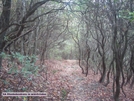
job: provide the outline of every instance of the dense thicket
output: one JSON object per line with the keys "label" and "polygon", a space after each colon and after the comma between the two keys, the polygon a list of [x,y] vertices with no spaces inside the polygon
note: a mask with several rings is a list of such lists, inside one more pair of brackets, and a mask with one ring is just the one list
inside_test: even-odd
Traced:
{"label": "dense thicket", "polygon": [[[82,56],[81,55],[80,62],[85,61],[86,63],[86,67],[88,68],[94,66],[93,69],[95,69],[97,65],[97,71],[100,71],[101,77],[99,81],[100,83],[104,83],[106,85],[110,82],[111,78],[110,79],[110,74],[112,74],[113,88],[113,92],[115,101],[119,101],[120,88],[124,94],[125,95],[124,91],[123,90],[123,86],[127,84],[129,82],[132,88],[134,82],[133,78],[133,50],[133,29],[134,31],[133,26],[134,15],[133,11],[134,7],[134,2],[131,0],[99,0],[97,1],[80,1],[85,5],[82,7],[86,7],[86,9],[82,12],[82,16],[85,28],[86,29],[84,34],[82,33],[81,41],[83,42],[78,46],[81,46],[84,41],[85,47],[83,48],[84,47],[79,47],[81,51],[79,51]],[[87,71],[89,69],[86,69],[86,73]],[[86,54],[90,53],[90,55]]]}
{"label": "dense thicket", "polygon": [[[119,95],[121,91],[125,94],[122,87],[129,83],[131,87],[133,87],[134,81],[134,36],[133,29],[134,13],[134,0],[78,0],[74,1],[72,0],[68,1],[56,0],[2,0],[0,3],[0,53],[5,52],[14,55],[13,53],[17,52],[25,56],[30,56],[34,55],[39,57],[42,65],[44,64],[44,59],[49,59],[53,58],[60,59],[78,59],[82,72],[88,75],[88,69],[90,68],[96,73],[100,72],[101,76],[99,82],[107,86],[111,80],[113,83],[113,93],[115,101],[119,101]],[[0,70],[2,70],[2,55],[0,55]]]}

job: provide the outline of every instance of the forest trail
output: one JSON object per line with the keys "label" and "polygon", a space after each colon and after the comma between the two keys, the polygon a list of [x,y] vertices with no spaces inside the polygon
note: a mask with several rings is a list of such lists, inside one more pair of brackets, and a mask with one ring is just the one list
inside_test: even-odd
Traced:
{"label": "forest trail", "polygon": [[[78,61],[74,60],[64,60],[60,61],[54,60],[47,60],[45,61],[48,67],[47,78],[48,86],[48,90],[50,97],[47,101],[113,101],[112,94],[112,86],[111,84],[106,87],[99,83],[98,82],[100,75],[94,75],[94,73],[93,72],[89,70],[89,74],[86,78],[85,75],[81,73],[81,70],[79,66],[78,65]],[[128,96],[125,98],[121,93],[121,98],[120,96],[121,101],[134,101],[131,99],[134,99],[134,95],[133,97],[134,92],[130,90],[126,91],[129,92]]]}

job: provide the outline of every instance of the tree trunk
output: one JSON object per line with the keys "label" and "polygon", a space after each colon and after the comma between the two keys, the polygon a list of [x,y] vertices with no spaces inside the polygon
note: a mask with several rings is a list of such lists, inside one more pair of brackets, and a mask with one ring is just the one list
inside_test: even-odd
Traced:
{"label": "tree trunk", "polygon": [[88,51],[87,56],[88,56],[86,62],[86,77],[88,74],[89,62],[90,55],[90,51]]}
{"label": "tree trunk", "polygon": [[106,70],[105,59],[103,55],[102,60],[102,67],[103,71],[101,77],[99,81],[101,83],[103,83],[105,78],[106,72]]}
{"label": "tree trunk", "polygon": [[[0,71],[1,73],[2,65],[2,57],[0,56]],[[2,53],[0,49],[0,54]]]}
{"label": "tree trunk", "polygon": [[[4,49],[5,43],[1,40],[3,39],[0,39],[0,54],[1,54],[3,51],[3,47]],[[0,70],[1,72],[2,66],[2,56],[0,55]],[[2,44],[2,42],[3,42],[3,43]]]}
{"label": "tree trunk", "polygon": [[115,81],[116,87],[114,97],[115,101],[119,101],[120,87],[120,81],[119,83],[120,77],[120,68],[119,61],[120,60],[116,59],[116,72]]}
{"label": "tree trunk", "polygon": [[[0,30],[2,33],[0,35],[0,54],[1,54],[5,45],[4,38],[6,34],[6,31],[3,30],[8,27],[9,23],[10,15],[11,1],[12,0],[2,0],[3,7],[2,12],[0,18]],[[2,58],[0,55],[0,72],[2,68]]]}

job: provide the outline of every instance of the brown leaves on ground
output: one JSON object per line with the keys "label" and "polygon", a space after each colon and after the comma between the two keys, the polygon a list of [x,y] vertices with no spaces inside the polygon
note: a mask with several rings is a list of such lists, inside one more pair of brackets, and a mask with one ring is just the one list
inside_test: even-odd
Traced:
{"label": "brown leaves on ground", "polygon": [[[64,60],[60,61],[52,60],[46,60],[45,63],[47,64],[48,68],[48,85],[50,90],[48,90],[48,94],[53,95],[55,96],[54,101],[113,101],[112,84],[111,82],[107,87],[106,87],[99,83],[98,82],[100,77],[99,73],[98,75],[94,75],[94,73],[90,70],[89,69],[89,73],[87,77],[84,76],[86,75],[81,74],[81,70],[77,63],[79,62],[75,60]],[[120,99],[122,101],[133,101],[134,97],[134,90],[130,89],[127,85],[124,89],[127,95],[126,99],[122,93],[121,92]],[[62,90],[65,90],[66,92],[66,99],[62,100],[64,98],[61,93]]]}
{"label": "brown leaves on ground", "polygon": [[[114,101],[113,100],[112,94],[113,96],[112,89],[112,83],[111,83],[106,87],[99,83],[98,82],[100,77],[99,73],[98,75],[94,75],[94,73],[90,70],[89,69],[89,73],[87,77],[86,78],[84,74],[81,74],[81,70],[79,66],[78,65],[78,61],[74,60],[63,60],[59,61],[55,60],[46,60],[45,63],[46,64],[45,69],[41,70],[39,75],[37,76],[35,76],[31,75],[32,80],[31,81],[27,81],[29,80],[25,78],[22,78],[20,74],[16,75],[17,76],[12,75],[8,75],[6,72],[4,75],[4,72],[0,74],[1,80],[5,78],[9,83],[9,86],[3,84],[5,83],[1,82],[0,83],[1,87],[1,91],[3,91],[9,87],[15,87],[13,88],[17,90],[15,91],[19,91],[19,89],[24,87],[24,86],[29,88],[28,91],[29,93],[30,91],[37,92],[46,92],[48,96],[44,97],[27,97],[27,100],[24,101]],[[134,101],[134,89],[130,89],[128,85],[124,87],[127,97],[125,98],[123,94],[121,93],[120,97],[121,101]],[[18,84],[20,81],[24,81],[18,87],[14,84]],[[19,101],[24,100],[24,98],[21,98],[21,100],[19,98]],[[11,101],[18,101],[16,100],[8,100]],[[7,78],[6,76],[7,74]]]}

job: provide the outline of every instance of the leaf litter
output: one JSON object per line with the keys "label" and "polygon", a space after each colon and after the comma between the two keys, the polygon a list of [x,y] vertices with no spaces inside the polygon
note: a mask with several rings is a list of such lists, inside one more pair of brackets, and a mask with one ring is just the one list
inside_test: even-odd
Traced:
{"label": "leaf litter", "polygon": [[[84,74],[81,74],[81,70],[78,64],[78,61],[76,60],[45,60],[45,64],[47,68],[47,72],[42,70],[38,76],[31,75],[31,79],[30,81],[25,78],[22,78],[20,74],[13,76],[15,75],[8,75],[8,73],[6,73],[6,69],[2,71],[1,75],[0,73],[1,81],[0,80],[1,94],[3,90],[4,91],[5,91],[9,88],[14,88],[14,91],[25,91],[21,89],[23,89],[27,88],[26,92],[32,92],[30,91],[37,92],[46,92],[46,97],[27,97],[27,100],[30,101],[115,101],[113,100],[112,85],[112,81],[107,87],[102,84],[98,83],[100,76],[99,74],[96,75],[95,76],[93,71],[89,70],[89,73],[87,77],[86,78]],[[120,100],[123,101],[134,101],[134,89],[130,89],[129,86],[125,86],[124,89],[126,93],[127,96],[125,98],[124,96],[121,92],[120,96]],[[20,101],[26,99],[21,97],[16,100],[12,100],[12,98],[10,97],[5,98],[5,97],[0,96],[2,100],[0,100],[1,101],[15,101],[19,100]],[[5,78],[7,82],[3,82],[3,81]],[[16,84],[19,84],[17,87]]]}

